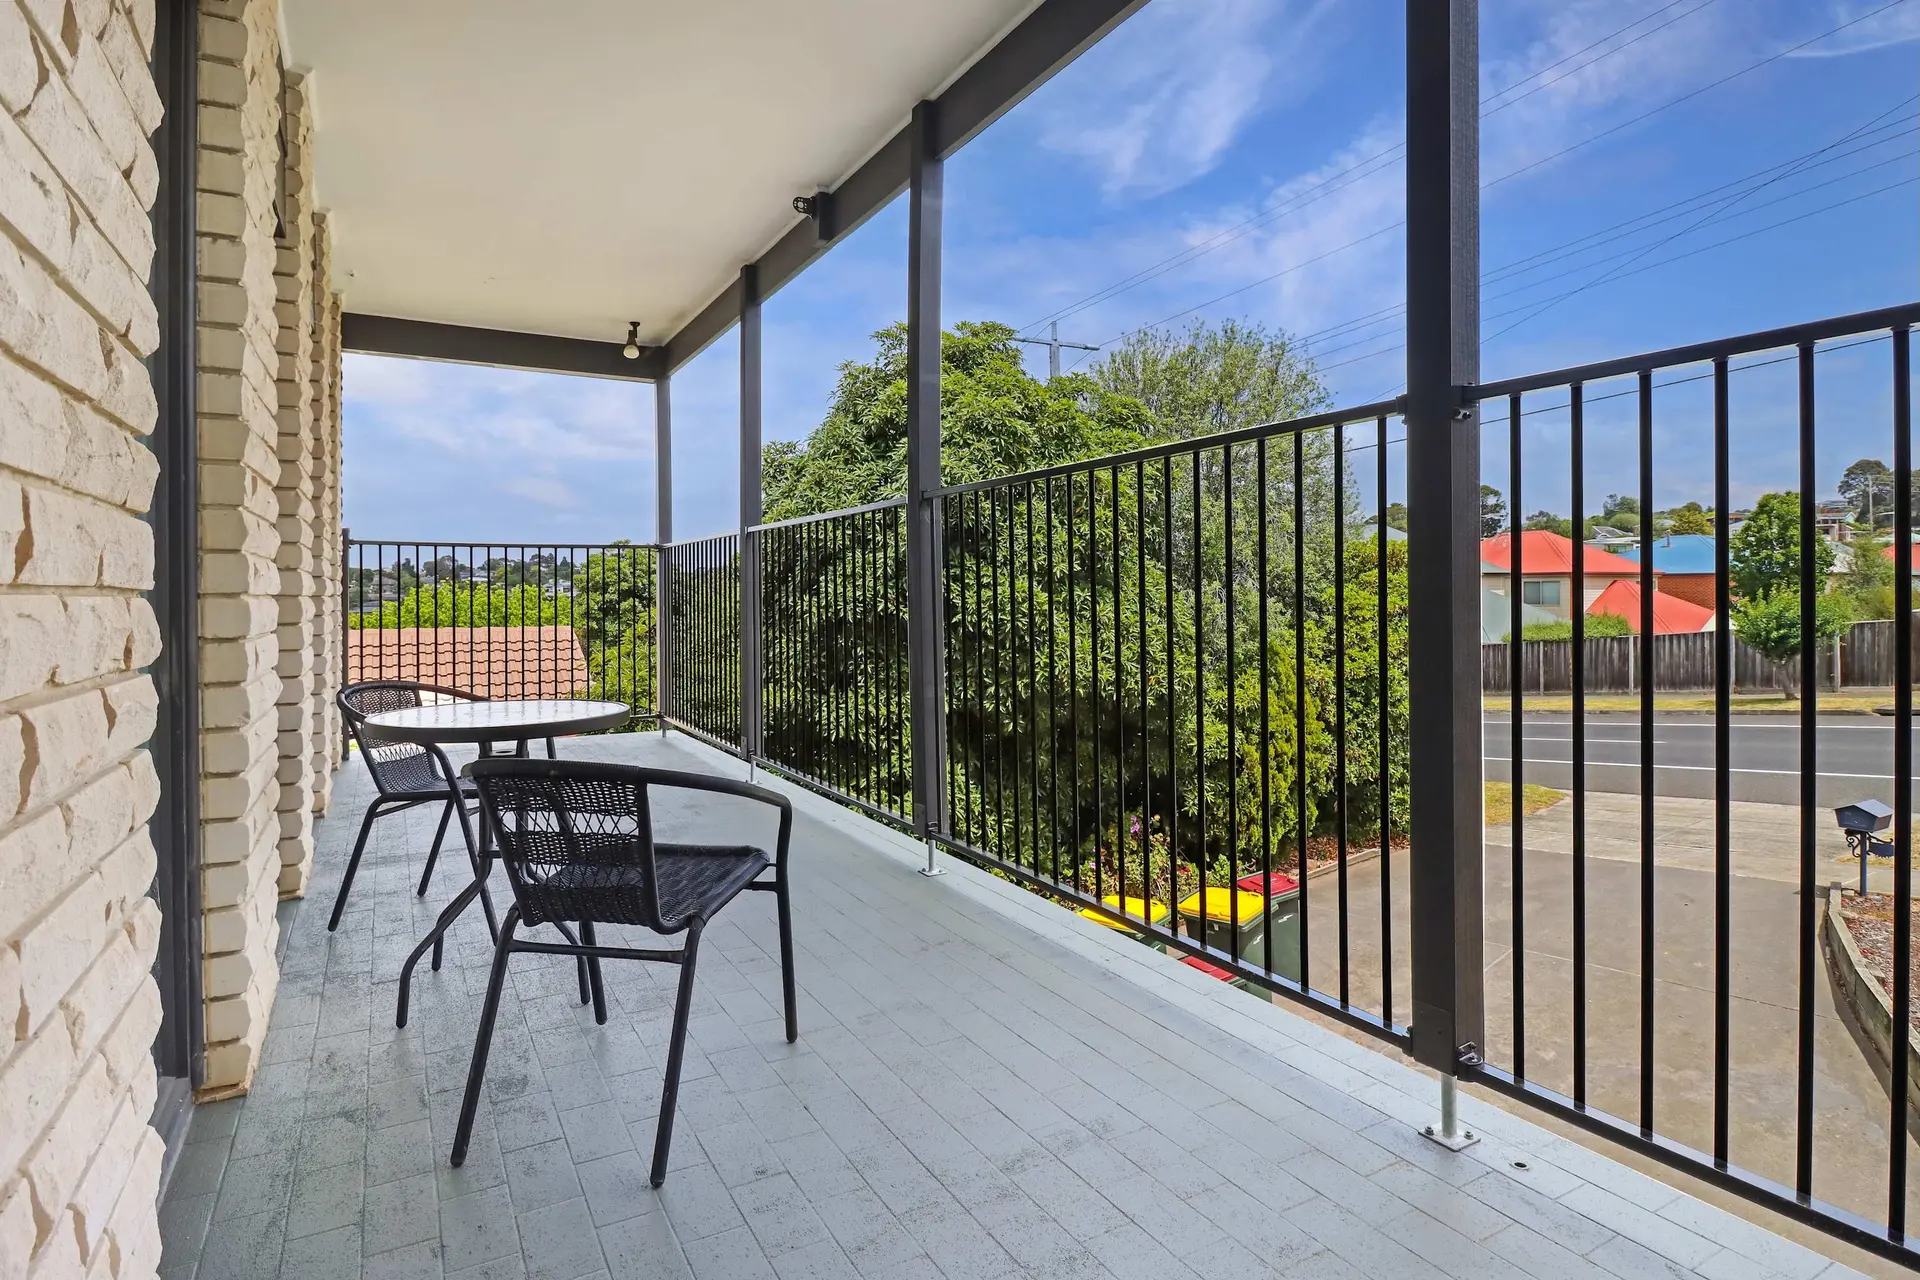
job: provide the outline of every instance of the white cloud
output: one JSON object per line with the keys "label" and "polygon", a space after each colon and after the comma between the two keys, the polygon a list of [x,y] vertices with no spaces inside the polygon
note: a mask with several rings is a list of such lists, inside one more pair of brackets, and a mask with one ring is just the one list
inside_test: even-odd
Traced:
{"label": "white cloud", "polygon": [[1910,42],[1920,38],[1920,11],[1907,3],[1884,9],[1887,0],[1833,0],[1824,28],[1847,24],[1846,29],[1793,55],[1800,57],[1829,57],[1844,56]]}
{"label": "white cloud", "polygon": [[1074,78],[1071,90],[1050,98],[1042,120],[1041,145],[1083,158],[1096,170],[1106,197],[1149,196],[1172,190],[1212,170],[1247,122],[1271,102],[1275,67],[1287,67],[1295,93],[1304,86],[1315,61],[1300,54],[1317,39],[1321,15],[1331,7],[1331,0],[1274,4],[1267,0],[1157,0],[1111,35],[1091,56],[1096,64]]}
{"label": "white cloud", "polygon": [[506,493],[522,497],[551,507],[567,509],[578,504],[578,495],[564,482],[551,476],[518,476],[505,479],[498,485]]}
{"label": "white cloud", "polygon": [[343,385],[347,410],[358,424],[436,445],[458,459],[511,469],[531,460],[636,461],[652,458],[651,387],[615,381],[367,356],[348,356]]}

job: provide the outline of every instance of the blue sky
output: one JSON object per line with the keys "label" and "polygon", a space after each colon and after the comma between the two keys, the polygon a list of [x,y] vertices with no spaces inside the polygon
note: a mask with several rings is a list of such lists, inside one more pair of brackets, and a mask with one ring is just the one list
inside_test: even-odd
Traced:
{"label": "blue sky", "polygon": [[[1482,6],[1483,378],[1489,379],[1912,300],[1920,273],[1920,150],[1916,143],[1920,0],[1485,0]],[[1064,338],[1103,344],[1139,326],[1238,316],[1301,335],[1340,404],[1396,394],[1402,375],[1402,22],[1396,0],[1155,0],[947,164],[946,319],[999,319],[1038,335],[1056,317]],[[652,390],[587,380],[350,356],[346,376],[346,517],[356,536],[596,541],[653,534]],[[904,314],[905,200],[894,203],[765,305],[765,423],[768,439],[801,438],[822,418],[840,362],[868,356],[870,333]],[[738,345],[729,334],[675,376],[675,528],[682,537],[734,527]],[[1855,457],[1890,457],[1885,343],[1821,356],[1819,466],[1826,488]],[[1794,483],[1794,373],[1784,364],[1735,376],[1735,502]],[[1711,498],[1705,386],[1691,383],[1656,396],[1656,502]],[[1590,410],[1587,489],[1594,497],[1635,485],[1630,397]],[[1566,507],[1565,415],[1547,410],[1528,417],[1523,506]],[[1486,478],[1507,489],[1504,422],[1486,435]]]}

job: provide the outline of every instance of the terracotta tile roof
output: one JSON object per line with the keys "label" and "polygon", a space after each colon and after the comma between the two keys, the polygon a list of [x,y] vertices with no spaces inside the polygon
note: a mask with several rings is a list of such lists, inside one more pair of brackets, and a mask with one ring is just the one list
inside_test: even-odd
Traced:
{"label": "terracotta tile roof", "polygon": [[355,629],[348,632],[348,683],[379,679],[411,680],[454,687],[490,698],[566,697],[585,692],[590,681],[586,659],[573,629],[565,626],[532,627]]}
{"label": "terracotta tile roof", "polygon": [[[1569,538],[1548,530],[1522,531],[1520,552],[1523,575],[1568,576],[1572,573],[1574,543]],[[1624,557],[1602,549],[1581,545],[1583,572],[1588,576],[1611,577],[1637,576],[1640,570],[1638,565]],[[1511,534],[1501,534],[1481,541],[1480,558],[1500,571],[1511,571]]]}
{"label": "terracotta tile roof", "polygon": [[[1715,611],[1657,590],[1653,594],[1654,634],[1694,633],[1710,629],[1715,619]],[[1617,580],[1604,589],[1587,610],[1589,614],[1613,614],[1624,618],[1635,633],[1639,632],[1641,613],[1640,584],[1627,580]]]}

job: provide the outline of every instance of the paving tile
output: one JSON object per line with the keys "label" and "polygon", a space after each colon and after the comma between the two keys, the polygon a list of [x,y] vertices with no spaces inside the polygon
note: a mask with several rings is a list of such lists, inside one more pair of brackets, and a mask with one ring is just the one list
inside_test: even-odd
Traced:
{"label": "paving tile", "polygon": [[648,1167],[636,1152],[628,1151],[577,1165],[577,1171],[595,1227],[604,1226],[646,1213],[659,1212],[660,1201],[650,1185]]}
{"label": "paving tile", "polygon": [[360,1228],[357,1222],[319,1233],[288,1240],[281,1258],[279,1280],[359,1280],[363,1275]]}
{"label": "paving tile", "polygon": [[829,1237],[825,1225],[788,1175],[783,1173],[733,1188],[734,1200],[765,1253],[771,1256],[817,1243]]}
{"label": "paving tile", "polygon": [[744,1225],[744,1221],[729,1190],[709,1165],[700,1165],[672,1173],[655,1193],[682,1244]]}
{"label": "paving tile", "polygon": [[633,1143],[617,1104],[609,1100],[559,1112],[559,1122],[573,1159],[582,1162],[633,1149]]}
{"label": "paving tile", "polygon": [[443,1264],[449,1273],[501,1258],[518,1257],[519,1245],[510,1198],[504,1188],[494,1188],[446,1202],[439,1206],[440,1232],[443,1248]]}
{"label": "paving tile", "polygon": [[440,1239],[439,1201],[433,1176],[417,1175],[368,1188],[364,1198],[363,1235],[364,1249],[369,1254],[382,1253]]}
{"label": "paving tile", "polygon": [[216,1221],[209,1228],[201,1253],[195,1280],[257,1280],[276,1271],[284,1243],[286,1222],[283,1209]]}
{"label": "paving tile", "polygon": [[524,1095],[497,1103],[493,1107],[494,1123],[502,1153],[562,1138],[563,1134],[551,1094],[545,1091]]}
{"label": "paving tile", "polygon": [[686,1243],[684,1249],[687,1264],[696,1280],[777,1280],[777,1275],[752,1233],[743,1226]]}
{"label": "paving tile", "polygon": [[508,1182],[515,1210],[525,1212],[579,1196],[582,1192],[572,1157],[564,1140],[556,1140],[507,1153],[504,1157]]}
{"label": "paving tile", "polygon": [[364,1280],[439,1280],[443,1275],[440,1244],[438,1238],[368,1256],[363,1260],[361,1273]]}
{"label": "paving tile", "polygon": [[294,1239],[327,1232],[361,1222],[364,1170],[360,1163],[301,1170],[296,1175],[288,1218],[287,1238]]}
{"label": "paving tile", "polygon": [[585,1199],[574,1199],[516,1215],[523,1260],[529,1280],[575,1280],[606,1268],[603,1254]]}
{"label": "paving tile", "polygon": [[230,1161],[212,1217],[213,1223],[270,1212],[284,1216],[292,1191],[294,1152],[290,1149]]}
{"label": "paving tile", "polygon": [[859,1189],[817,1203],[817,1212],[840,1247],[862,1274],[872,1276],[924,1254],[924,1249],[876,1195],[862,1183]]}
{"label": "paving tile", "polygon": [[663,1213],[644,1214],[599,1229],[599,1240],[611,1273],[623,1280],[689,1280],[692,1275],[673,1230]]}
{"label": "paving tile", "polygon": [[379,1130],[369,1135],[366,1144],[366,1185],[372,1187],[403,1178],[432,1173],[436,1162],[436,1150],[430,1123],[423,1120]]}
{"label": "paving tile", "polygon": [[856,1280],[859,1274],[837,1244],[828,1240],[772,1257],[771,1262],[774,1270],[781,1280]]}

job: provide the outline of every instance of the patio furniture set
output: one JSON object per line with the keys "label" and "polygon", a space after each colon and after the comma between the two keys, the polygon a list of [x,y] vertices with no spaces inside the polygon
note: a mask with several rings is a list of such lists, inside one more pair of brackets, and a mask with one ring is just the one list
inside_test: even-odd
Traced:
{"label": "patio furniture set", "polygon": [[[582,1005],[591,1003],[597,1024],[608,1021],[601,960],[636,960],[681,966],[651,1174],[655,1188],[665,1181],[701,932],[715,915],[744,890],[776,895],[787,1041],[798,1038],[788,871],[791,802],[775,792],[734,779],[626,765],[559,759],[555,739],[624,725],[631,709],[619,702],[562,699],[492,700],[459,689],[407,681],[375,681],[348,686],[337,697],[347,725],[376,786],[338,891],[327,929],[337,930],[373,824],[382,815],[439,803],[443,811],[416,893],[424,897],[449,826],[457,820],[473,873],[402,966],[395,1025],[406,1026],[411,976],[419,960],[431,951],[431,969],[440,970],[446,931],[478,899],[495,949],[450,1161],[462,1166],[471,1137],[509,957],[517,952],[574,956]],[[770,806],[780,817],[774,853],[750,844],[670,843],[654,839],[654,796],[663,790],[719,793]],[[664,936],[685,935],[678,948],[648,949],[601,945],[595,926],[636,926]],[[498,918],[487,883],[496,857],[505,867],[514,903]],[[473,744],[480,756],[457,769],[445,752],[449,744]],[[521,934],[542,925],[553,925],[562,941],[534,940]],[[528,744],[545,739],[546,759],[533,756]]]}

